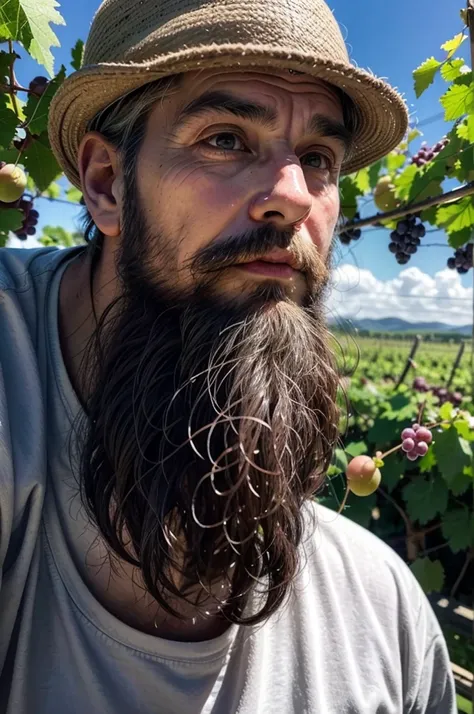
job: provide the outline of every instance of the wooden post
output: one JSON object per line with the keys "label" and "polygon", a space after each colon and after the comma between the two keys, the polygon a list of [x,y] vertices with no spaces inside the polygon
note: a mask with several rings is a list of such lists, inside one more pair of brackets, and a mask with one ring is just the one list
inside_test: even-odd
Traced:
{"label": "wooden post", "polygon": [[403,382],[413,364],[413,359],[417,351],[421,341],[421,336],[417,335],[414,339],[412,346],[403,371],[398,380],[394,389],[398,389]]}
{"label": "wooden post", "polygon": [[462,358],[465,348],[465,342],[461,341],[457,355],[453,364],[449,378],[445,386],[448,391],[451,386],[456,372],[458,368]]}

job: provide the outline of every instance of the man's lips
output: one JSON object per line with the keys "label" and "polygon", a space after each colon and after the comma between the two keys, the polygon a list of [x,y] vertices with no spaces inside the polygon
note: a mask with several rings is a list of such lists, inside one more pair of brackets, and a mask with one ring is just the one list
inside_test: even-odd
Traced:
{"label": "man's lips", "polygon": [[294,277],[301,268],[297,261],[295,256],[287,251],[274,251],[259,259],[243,263],[240,263],[235,266],[248,272],[272,277],[289,278]]}

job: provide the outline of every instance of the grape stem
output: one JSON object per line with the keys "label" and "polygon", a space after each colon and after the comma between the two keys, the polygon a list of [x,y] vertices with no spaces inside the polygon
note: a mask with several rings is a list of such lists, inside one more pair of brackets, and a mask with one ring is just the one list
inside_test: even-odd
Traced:
{"label": "grape stem", "polygon": [[349,485],[347,485],[343,500],[341,504],[337,513],[340,514],[341,514],[345,507],[346,502],[350,491],[350,489]]}
{"label": "grape stem", "polygon": [[14,67],[16,56],[14,52],[12,40],[8,40],[9,53],[13,55],[13,59],[10,65],[9,70],[9,87],[10,93],[12,100],[12,104],[16,115],[19,121],[21,121],[20,116],[19,109],[16,97],[15,92],[16,83],[14,71]]}

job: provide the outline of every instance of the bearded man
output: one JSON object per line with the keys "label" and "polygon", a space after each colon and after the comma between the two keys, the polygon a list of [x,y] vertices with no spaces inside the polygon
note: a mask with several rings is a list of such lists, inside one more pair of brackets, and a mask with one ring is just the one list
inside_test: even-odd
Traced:
{"label": "bearded man", "polygon": [[407,127],[406,107],[398,94],[384,82],[351,65],[337,23],[323,0],[105,0],[94,19],[82,69],[67,79],[55,98],[50,115],[50,142],[68,178],[84,193],[87,245],[69,249],[3,250],[0,265],[1,382],[0,712],[11,714],[238,714],[350,714],[454,713],[454,687],[445,642],[427,599],[402,559],[367,530],[315,503],[337,438],[337,372],[324,322],[324,297],[330,269],[331,247],[340,211],[339,177],[379,159],[399,143]]}

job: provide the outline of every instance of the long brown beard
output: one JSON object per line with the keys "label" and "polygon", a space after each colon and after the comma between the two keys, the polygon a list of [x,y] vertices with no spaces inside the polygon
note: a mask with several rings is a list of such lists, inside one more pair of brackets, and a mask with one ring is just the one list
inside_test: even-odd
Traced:
{"label": "long brown beard", "polygon": [[[198,606],[197,583],[203,600],[216,582],[229,584],[230,595],[221,604],[223,614],[233,622],[253,624],[266,618],[282,604],[299,566],[298,552],[304,529],[303,506],[323,482],[337,435],[336,374],[321,313],[322,284],[312,284],[303,308],[290,301],[279,284],[272,281],[236,301],[215,295],[215,277],[203,278],[191,293],[183,296],[157,274],[157,265],[169,266],[171,258],[161,238],[152,260],[144,226],[139,230],[137,214],[123,237],[123,247],[118,263],[123,286],[122,296],[101,316],[82,375],[89,387],[82,433],[80,481],[85,508],[113,553],[140,569],[146,588],[164,610],[180,617],[176,602],[188,599]],[[259,231],[255,245],[262,246],[262,239],[281,246],[291,238],[270,228]],[[244,615],[249,590],[259,591],[258,606]],[[252,252],[252,238],[244,242]],[[218,258],[228,260],[222,250]]]}

